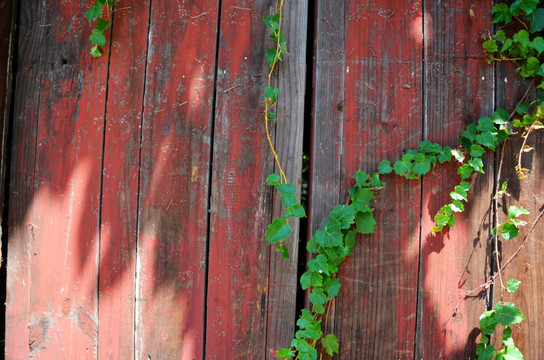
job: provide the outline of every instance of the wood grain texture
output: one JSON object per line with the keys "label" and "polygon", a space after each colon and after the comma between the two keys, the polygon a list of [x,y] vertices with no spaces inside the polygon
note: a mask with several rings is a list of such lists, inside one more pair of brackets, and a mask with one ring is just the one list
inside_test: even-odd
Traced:
{"label": "wood grain texture", "polygon": [[141,127],[147,44],[147,37],[149,10],[149,1],[134,0],[129,2],[124,1],[122,8],[114,13],[111,43],[111,49],[104,55],[109,57],[110,66],[106,115],[104,157],[102,176],[102,205],[100,249],[99,318],[99,332],[98,359],[134,359],[134,324],[135,272],[140,148],[140,131]]}
{"label": "wood grain texture", "polygon": [[[513,279],[521,281],[519,290],[514,295],[501,290],[499,278],[496,279],[493,296],[493,305],[499,301],[510,301],[520,308],[527,319],[520,324],[513,326],[513,336],[515,344],[521,351],[526,359],[540,358],[544,341],[544,321],[540,315],[544,298],[544,290],[541,279],[544,275],[542,235],[544,231],[543,223],[541,218],[519,253],[508,267],[502,273],[503,282]],[[542,175],[544,177],[544,168],[542,156],[544,149],[544,137],[541,130],[536,130],[528,137],[527,144],[535,149],[522,155],[522,166],[531,170],[523,180],[518,180],[515,168],[523,141],[519,134],[512,136],[503,149],[505,153],[503,166],[498,183],[508,181],[508,193],[512,195],[500,201],[498,209],[498,222],[506,221],[508,209],[511,205],[525,207],[531,214],[519,217],[529,223],[520,232],[519,236],[512,240],[508,241],[499,236],[499,247],[501,264],[505,263],[519,247],[531,226],[544,207]],[[500,65],[497,72],[497,101],[499,106],[511,111],[523,96],[529,85],[529,81],[523,81],[511,65]],[[534,89],[529,95],[529,99],[533,99],[537,96]]]}
{"label": "wood grain texture", "polygon": [[[346,194],[353,181],[352,177],[357,169],[374,172],[382,159],[397,160],[406,149],[416,147],[422,137],[422,91],[420,86],[422,79],[421,47],[419,40],[422,18],[422,1],[348,1],[346,7],[345,61],[344,126],[342,144],[342,174],[341,193]],[[337,313],[336,322],[337,335],[343,340],[338,358],[361,359],[408,359],[413,357],[416,302],[420,204],[420,181],[410,181],[391,175],[383,178],[387,187],[379,193],[375,205],[376,229],[373,235],[358,236],[358,243],[339,273],[342,285],[336,308]]]}
{"label": "wood grain texture", "polygon": [[[462,179],[456,174],[457,164],[441,165],[427,177],[423,179],[421,256],[416,344],[416,358],[433,358],[464,359],[475,356],[475,345],[479,316],[486,308],[485,293],[460,303],[459,310],[455,312],[456,306],[466,293],[485,281],[490,269],[489,257],[491,253],[489,238],[492,221],[492,198],[494,186],[492,155],[485,158],[484,174],[475,174],[471,179],[472,187],[465,213],[456,216],[456,225],[434,236],[430,230],[434,223],[433,218],[443,205],[450,202],[449,193]],[[491,1],[474,2],[461,0],[430,2],[426,8],[424,31],[425,37],[425,126],[426,140],[457,148],[459,135],[469,123],[476,123],[479,117],[493,114],[493,69],[482,58],[480,34],[484,32],[490,21]],[[477,21],[471,17],[470,9],[478,16]]]}
{"label": "wood grain texture", "polygon": [[[278,119],[275,130],[275,143],[280,161],[290,183],[297,187],[297,195],[300,201],[300,191],[302,168],[302,150],[304,130],[304,122],[306,75],[306,56],[308,16],[308,1],[304,0],[286,2],[284,9],[283,30],[286,35],[288,54],[279,65],[279,70],[277,82],[280,93],[277,109],[272,110],[277,113]],[[283,259],[280,253],[272,251],[270,255],[270,272],[268,302],[267,358],[272,358],[272,351],[284,347],[288,347],[294,335],[296,314],[295,310],[297,298],[298,276],[297,278],[299,242],[299,221],[294,219],[290,221],[293,231],[285,243],[289,249],[290,256],[289,260]],[[286,210],[282,206],[280,196],[275,192],[274,199],[273,218],[282,217]],[[270,48],[274,45],[272,41],[266,41]]]}
{"label": "wood grain texture", "polygon": [[35,24],[44,23],[45,11],[42,3],[32,1],[21,8],[19,27],[18,65],[21,70],[17,73],[14,109],[14,117],[12,133],[11,166],[10,173],[8,234],[9,238],[9,245],[7,272],[6,321],[5,352],[5,359],[24,359],[29,357],[29,343],[28,328],[30,321],[30,274],[32,243],[32,230],[30,216],[26,213],[34,195],[34,176],[37,128],[38,121],[39,83],[36,87],[36,79],[39,79],[39,64],[42,54],[41,47],[45,37],[44,32],[33,31]]}
{"label": "wood grain texture", "polygon": [[142,134],[142,150],[140,177],[140,190],[137,268],[136,339],[136,358],[167,359],[190,359],[203,357],[206,257],[207,210],[213,95],[218,9],[218,1],[195,1],[182,2],[174,1],[153,2],[150,15],[149,40]]}
{"label": "wood grain texture", "polygon": [[[28,144],[34,153],[13,159],[14,184],[20,182],[28,187],[21,191],[30,194],[13,211],[12,233],[25,232],[22,258],[14,259],[13,266],[24,266],[25,277],[11,277],[11,298],[23,296],[29,301],[27,311],[14,323],[21,322],[17,336],[24,339],[11,350],[7,348],[8,358],[49,358],[53,357],[78,359],[96,356],[97,331],[98,230],[100,175],[107,65],[107,59],[92,60],[88,53],[88,37],[90,30],[76,14],[81,14],[86,6],[85,2],[74,1],[62,3],[22,2],[21,29],[26,28],[24,37],[20,38],[20,58],[22,64],[28,64],[32,78],[28,79],[23,71],[22,80],[27,80],[31,86],[22,85],[16,97],[16,115],[24,123],[14,131],[27,130],[25,134],[16,135],[29,138],[17,145]],[[28,119],[25,115],[27,111],[32,112]],[[15,235],[15,248],[19,247]]]}
{"label": "wood grain texture", "polygon": [[264,111],[264,92],[268,65],[264,56],[265,44],[270,43],[268,33],[263,23],[263,16],[273,14],[275,1],[222,1],[219,43],[216,114],[214,139],[208,285],[206,359],[264,359],[266,350],[267,310],[270,249],[264,237],[271,215],[272,188],[265,183],[265,179],[273,170],[273,159],[265,136]]}

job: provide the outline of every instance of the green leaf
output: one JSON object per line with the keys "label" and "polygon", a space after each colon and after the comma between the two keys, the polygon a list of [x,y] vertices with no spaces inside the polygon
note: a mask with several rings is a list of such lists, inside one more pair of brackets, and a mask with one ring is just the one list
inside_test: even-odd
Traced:
{"label": "green leaf", "polygon": [[454,200],[461,200],[468,201],[468,197],[467,192],[462,186],[458,185],[454,188],[454,191],[450,193],[450,197]]}
{"label": "green leaf", "polygon": [[507,240],[511,240],[518,236],[519,234],[519,230],[514,224],[510,222],[506,222],[501,228],[502,231],[501,234],[502,237]]}
{"label": "green leaf", "polygon": [[281,179],[279,174],[274,174],[276,173],[269,175],[266,180],[267,184],[272,185],[279,185],[280,179]]}
{"label": "green leaf", "polygon": [[518,290],[519,287],[521,282],[517,280],[513,279],[512,279],[507,282],[507,291],[511,293],[513,293]]}
{"label": "green leaf", "polygon": [[329,263],[327,256],[323,254],[319,254],[315,259],[310,259],[308,262],[308,267],[311,271],[315,271],[319,273],[322,273],[328,276],[332,272],[337,272],[338,269],[336,267],[332,267]]}
{"label": "green leaf", "polygon": [[309,296],[309,299],[312,304],[318,304],[322,305],[326,303],[328,301],[332,299],[326,295],[325,294],[323,288],[319,287],[315,287],[317,288],[313,288]]}
{"label": "green leaf", "polygon": [[98,45],[94,45],[91,49],[90,53],[92,57],[97,58],[97,57],[101,57],[103,55],[101,50]]}
{"label": "green leaf", "polygon": [[320,245],[325,247],[341,245],[342,243],[342,234],[338,222],[329,220],[324,223],[324,228],[317,230],[315,234],[316,242]]}
{"label": "green leaf", "polygon": [[484,42],[483,45],[484,50],[492,53],[498,51],[498,48],[496,40],[491,39]]}
{"label": "green leaf", "polygon": [[371,173],[370,174],[370,185],[376,188],[380,189],[384,187],[385,185],[385,183],[380,180],[379,175],[379,174],[373,172]]}
{"label": "green leaf", "polygon": [[291,226],[289,224],[285,224],[284,220],[279,218],[273,220],[271,224],[269,225],[265,235],[266,240],[271,244],[276,243],[288,237],[292,230]]}
{"label": "green leaf", "polygon": [[483,168],[483,161],[480,159],[482,158],[473,158],[469,160],[468,163],[474,170],[475,171],[482,173],[484,173]]}
{"label": "green leaf", "polygon": [[[533,39],[533,40],[529,45],[529,47],[537,51],[538,55],[540,55],[544,50],[544,39],[541,37],[537,37]],[[543,10],[544,10],[544,9],[540,9]]]}
{"label": "green leaf", "polygon": [[304,329],[311,325],[311,324],[315,322],[320,323],[320,322],[316,320],[309,310],[305,308],[303,308],[300,316],[296,323],[299,328]]}
{"label": "green leaf", "polygon": [[445,146],[444,145],[443,150],[438,156],[438,161],[441,163],[447,162],[451,161],[452,155],[452,151],[451,147],[447,146]]}
{"label": "green leaf", "polygon": [[526,214],[526,215],[530,214],[530,212],[520,206],[519,208],[515,206],[510,206],[508,210],[508,214],[509,218],[513,220],[514,219],[521,215]]}
{"label": "green leaf", "polygon": [[91,34],[89,38],[92,44],[97,45],[104,47],[105,45],[105,40],[106,42],[105,36],[103,32],[97,29],[93,29]]}
{"label": "green leaf", "polygon": [[421,176],[426,174],[430,171],[431,165],[431,163],[427,160],[420,162],[415,165],[414,165],[412,169],[415,174]]}
{"label": "green leaf", "polygon": [[470,177],[473,171],[473,170],[470,164],[465,164],[460,167],[459,168],[457,172],[459,172],[458,173],[462,179],[466,179]]}
{"label": "green leaf", "polygon": [[355,222],[354,218],[357,211],[352,207],[348,205],[337,205],[330,214],[330,218],[336,220],[339,225],[340,229],[347,229]]}
{"label": "green leaf", "polygon": [[524,359],[523,355],[517,347],[513,345],[509,346],[505,347],[504,359],[507,360],[522,360]]}
{"label": "green leaf", "polygon": [[283,359],[288,359],[296,356],[295,355],[289,348],[281,348],[283,349],[279,349],[276,354],[278,358]]}
{"label": "green leaf", "polygon": [[528,47],[530,41],[529,37],[529,33],[525,30],[521,29],[518,33],[514,34],[513,39],[513,41],[520,44],[524,47]]}
{"label": "green leaf", "polygon": [[287,212],[292,216],[296,218],[304,218],[306,217],[306,213],[304,208],[299,204],[297,204],[288,208],[287,207]]}
{"label": "green leaf", "polygon": [[451,205],[451,209],[455,212],[462,213],[464,210],[464,206],[460,200],[453,200],[452,204]]}
{"label": "green leaf", "polygon": [[376,222],[375,220],[372,212],[358,212],[355,217],[356,226],[358,231],[363,234],[369,234],[374,233],[375,229]]}
{"label": "green leaf", "polygon": [[338,339],[335,335],[331,334],[327,335],[321,339],[322,344],[326,351],[332,357],[334,353],[338,353],[339,351],[339,343]]}
{"label": "green leaf", "polygon": [[275,103],[277,100],[277,96],[279,93],[279,89],[274,87],[267,86],[266,88],[265,86],[265,98],[267,103],[271,105]]}
{"label": "green leaf", "polygon": [[98,18],[101,14],[102,10],[102,6],[99,1],[96,1],[94,5],[86,12],[84,16],[87,18],[89,23],[92,23],[92,21]]}
{"label": "green leaf", "polygon": [[277,121],[277,117],[275,113],[269,112],[267,114],[267,120],[272,121]]}
{"label": "green leaf", "polygon": [[289,259],[289,253],[288,248],[284,245],[280,245],[276,247],[275,251],[281,253],[283,259]]}
{"label": "green leaf", "polygon": [[480,317],[479,325],[482,333],[488,335],[495,333],[497,324],[497,322],[495,318],[495,312],[494,310],[490,310],[483,313]]}
{"label": "green leaf", "polygon": [[352,207],[361,212],[371,212],[372,210],[370,206],[370,201],[375,199],[374,191],[370,189],[366,188],[358,188],[352,197]]}
{"label": "green leaf", "polygon": [[479,131],[483,132],[491,130],[495,130],[494,123],[492,119],[488,117],[483,117],[478,120],[478,124],[476,128]]}
{"label": "green leaf", "polygon": [[496,352],[495,348],[491,345],[487,345],[479,343],[477,347],[476,354],[478,356],[478,360],[492,360]]}
{"label": "green leaf", "polygon": [[322,275],[317,271],[307,270],[309,271],[304,272],[301,277],[300,279],[300,283],[303,290],[305,290],[310,287],[319,287],[323,285],[322,280]]}
{"label": "green leaf", "polygon": [[491,11],[493,15],[493,19],[492,23],[502,23],[500,22],[507,24],[512,21],[512,14],[508,5],[504,3],[499,3],[494,6]]}
{"label": "green leaf", "polygon": [[344,242],[347,254],[351,254],[356,242],[356,237],[357,231],[355,230],[350,230],[352,231],[348,231],[346,235],[345,234]]}
{"label": "green leaf", "polygon": [[103,32],[104,31],[109,27],[111,23],[108,21],[101,18],[98,18],[96,27],[98,30]]}
{"label": "green leaf", "polygon": [[481,146],[477,144],[473,144],[470,149],[470,156],[479,158],[480,157],[485,153],[485,149]]}
{"label": "green leaf", "polygon": [[386,160],[384,160],[379,164],[378,169],[378,173],[381,174],[387,174],[391,173],[393,169],[392,169],[390,161]]}
{"label": "green leaf", "polygon": [[268,49],[265,53],[265,56],[269,64],[269,66],[272,66],[274,62],[274,60],[276,60],[277,49],[275,48],[270,48],[272,49]]}
{"label": "green leaf", "polygon": [[341,285],[338,278],[329,278],[325,283],[323,286],[328,295],[332,297],[337,296],[339,292]]}
{"label": "green leaf", "polygon": [[508,302],[504,303],[503,302],[499,302],[495,305],[494,310],[496,311],[495,318],[498,323],[505,326],[509,326],[520,323],[521,321],[526,320],[520,309],[512,303]]}
{"label": "green leaf", "polygon": [[360,187],[364,187],[369,185],[368,183],[369,175],[362,171],[363,170],[359,170],[355,173],[354,177],[356,180],[357,185]]}
{"label": "green leaf", "polygon": [[475,139],[480,145],[485,146],[492,150],[495,150],[496,144],[496,140],[494,134],[490,131],[485,131],[478,135],[477,135]]}
{"label": "green leaf", "polygon": [[533,33],[540,31],[544,28],[544,8],[537,8],[535,12],[531,22],[531,25],[530,32]]}
{"label": "green leaf", "polygon": [[405,175],[410,169],[410,167],[406,164],[400,160],[399,160],[395,162],[393,166],[394,170],[397,175]]}

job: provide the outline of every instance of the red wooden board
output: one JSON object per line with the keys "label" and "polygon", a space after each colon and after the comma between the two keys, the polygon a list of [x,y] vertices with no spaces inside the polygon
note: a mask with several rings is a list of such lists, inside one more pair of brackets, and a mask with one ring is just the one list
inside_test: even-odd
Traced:
{"label": "red wooden board", "polygon": [[[484,170],[486,174],[476,174],[471,179],[472,187],[465,213],[456,216],[457,220],[455,226],[433,236],[430,230],[434,223],[433,218],[443,205],[450,202],[449,193],[462,179],[456,174],[457,164],[441,166],[423,180],[421,260],[416,357],[433,358],[464,359],[475,356],[475,345],[479,316],[485,309],[485,294],[462,301],[466,292],[485,282],[490,269],[490,254],[489,239],[492,217],[491,199],[494,185],[492,156],[487,156]],[[437,143],[457,148],[459,135],[469,123],[476,123],[479,117],[493,114],[493,69],[483,59],[480,34],[484,32],[490,21],[491,1],[474,2],[462,0],[431,4],[426,10],[424,31],[425,35],[425,127],[426,138]],[[471,16],[470,9],[477,18]],[[440,19],[451,19],[445,22]]]}
{"label": "red wooden board", "polygon": [[99,338],[98,359],[129,359],[134,357],[134,324],[135,270],[140,149],[143,96],[147,47],[147,37],[149,9],[149,1],[124,1],[115,13],[111,41],[111,51],[106,52],[105,56],[109,56],[110,67],[106,113],[104,156],[102,175],[102,213],[101,217],[99,307]]}
{"label": "red wooden board", "polygon": [[[20,103],[18,109],[27,107],[36,112],[35,122],[29,122],[32,127],[26,129],[35,154],[29,157],[14,157],[12,171],[16,185],[20,181],[30,189],[31,197],[23,199],[27,202],[16,206],[12,214],[12,234],[24,232],[29,235],[14,238],[16,253],[15,266],[24,266],[24,277],[18,277],[17,268],[10,272],[10,291],[8,303],[21,297],[29,300],[23,309],[8,305],[8,316],[16,325],[9,329],[7,338],[29,334],[26,341],[7,345],[7,358],[46,358],[57,357],[77,359],[97,356],[97,326],[98,232],[100,175],[103,129],[104,104],[106,87],[107,59],[92,60],[88,53],[88,30],[81,17],[73,17],[73,13],[83,13],[85,4],[76,2],[47,4],[47,9],[27,3],[20,4],[23,11],[21,28],[35,25],[24,15],[39,16],[34,20],[43,25],[42,33],[31,36],[35,49],[22,44],[21,54],[28,57],[37,70],[29,80],[35,86],[20,88],[16,98]],[[62,33],[48,32],[52,29],[64,29]],[[22,180],[33,176],[31,183]],[[26,329],[15,335],[12,331]],[[21,240],[28,242],[24,245],[17,243]],[[39,48],[36,58],[32,55]]]}
{"label": "red wooden board", "polygon": [[[346,8],[345,61],[344,73],[345,79],[344,107],[345,115],[342,144],[342,195],[353,183],[352,175],[360,168],[367,172],[375,171],[382,159],[397,160],[406,149],[416,147],[422,137],[422,97],[420,85],[422,80],[421,43],[422,2],[418,1],[401,2],[383,1],[350,1]],[[337,313],[336,328],[342,343],[339,358],[384,358],[407,359],[413,357],[416,302],[420,204],[420,181],[410,181],[392,175],[383,177],[387,187],[378,194],[375,205],[376,229],[374,236],[359,236],[356,248],[340,272],[342,286],[336,309]]]}
{"label": "red wooden board", "polygon": [[136,358],[194,359],[203,357],[205,295],[208,177],[211,146],[211,133],[218,10],[218,1],[165,2],[153,2],[151,7],[143,120],[138,239],[137,245],[138,251],[136,266]]}

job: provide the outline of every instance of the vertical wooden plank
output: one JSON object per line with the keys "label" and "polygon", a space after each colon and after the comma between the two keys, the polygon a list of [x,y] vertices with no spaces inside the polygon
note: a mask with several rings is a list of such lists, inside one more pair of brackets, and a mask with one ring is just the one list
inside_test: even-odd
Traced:
{"label": "vertical wooden plank", "polygon": [[[519,290],[513,294],[504,293],[501,299],[500,281],[497,276],[494,287],[493,305],[499,301],[505,301],[512,302],[521,309],[526,319],[521,324],[513,326],[513,336],[515,344],[523,354],[525,359],[541,358],[544,348],[544,321],[540,315],[544,301],[544,291],[541,279],[544,275],[542,235],[544,231],[543,219],[541,219],[519,253],[508,267],[502,273],[503,282],[512,279],[521,281]],[[499,202],[498,215],[498,222],[506,221],[508,209],[511,205],[522,206],[529,211],[531,215],[524,215],[519,218],[526,221],[528,225],[521,230],[519,236],[513,240],[507,241],[499,237],[499,249],[501,256],[501,264],[505,263],[520,246],[530,227],[536,218],[544,208],[542,195],[544,190],[542,179],[544,167],[541,154],[544,150],[544,137],[541,130],[536,130],[530,134],[526,143],[535,149],[522,155],[522,166],[531,170],[523,180],[518,180],[515,170],[518,155],[523,143],[520,132],[509,140],[503,150],[505,154],[499,184],[508,180],[508,193],[512,195]],[[498,65],[497,78],[497,105],[511,112],[523,96],[529,85],[529,81],[522,81],[514,67],[510,65]],[[537,98],[535,89],[529,95],[529,99]]]}
{"label": "vertical wooden plank", "polygon": [[[33,78],[21,77],[33,86],[22,86],[16,97],[16,117],[24,123],[26,110],[32,114],[24,127],[17,126],[16,132],[24,129],[29,132],[13,137],[21,142],[14,146],[26,146],[23,136],[29,136],[34,152],[29,158],[14,156],[14,184],[20,182],[30,187],[14,191],[29,192],[22,205],[15,206],[13,216],[16,254],[24,257],[25,263],[16,263],[23,258],[14,259],[13,265],[22,267],[26,278],[10,277],[9,301],[23,295],[28,303],[29,314],[15,320],[13,329],[24,330],[16,335],[25,340],[7,346],[8,358],[17,358],[24,354],[37,359],[54,357],[79,359],[96,357],[97,333],[98,223],[104,104],[106,81],[107,58],[93,60],[89,54],[88,36],[90,31],[82,15],[86,7],[85,1],[47,3],[23,2],[21,8],[23,12],[21,28],[29,28],[23,34],[35,41],[33,50],[24,45],[27,38],[21,36],[21,63],[30,67]],[[18,236],[18,232],[27,232],[27,236]],[[19,164],[21,160],[29,161],[28,165]]]}
{"label": "vertical wooden plank", "polygon": [[135,271],[140,141],[147,44],[147,35],[149,12],[149,1],[124,1],[115,13],[112,32],[110,66],[106,119],[103,172],[102,205],[100,250],[99,319],[99,359],[130,359],[134,357],[134,323]]}
{"label": "vertical wooden plank", "polygon": [[[404,150],[415,147],[421,139],[422,94],[420,87],[422,74],[420,41],[421,35],[422,9],[421,1],[347,1],[345,7],[345,47],[339,55],[345,56],[343,103],[329,103],[336,113],[343,113],[344,118],[341,157],[335,160],[341,163],[341,201],[345,201],[348,187],[354,183],[352,177],[359,167],[367,172],[374,171],[382,159],[397,160]],[[391,175],[383,178],[387,185],[379,194],[375,204],[376,230],[373,236],[360,236],[352,255],[340,269],[341,288],[336,307],[336,333],[342,342],[338,358],[361,359],[379,358],[408,359],[413,358],[416,303],[420,203],[420,182],[402,179]]]}
{"label": "vertical wooden plank", "polygon": [[266,185],[265,178],[272,172],[273,162],[264,131],[264,90],[268,66],[264,57],[264,51],[269,48],[269,35],[263,23],[263,16],[274,13],[275,1],[229,1],[222,1],[218,67],[216,114],[213,163],[207,316],[206,359],[262,359],[266,357],[266,330],[270,250],[264,236],[270,217],[272,188]]}
{"label": "vertical wooden plank", "polygon": [[[455,313],[456,306],[467,292],[485,281],[490,269],[489,257],[490,252],[489,235],[492,222],[491,201],[494,183],[492,156],[485,158],[485,174],[475,174],[471,179],[472,187],[465,213],[456,216],[457,220],[455,226],[437,235],[431,233],[434,216],[442,206],[450,202],[449,193],[461,181],[453,164],[439,167],[423,180],[421,262],[416,345],[416,358],[431,358],[466,359],[475,356],[475,341],[480,313],[486,310],[485,296],[473,297],[460,303],[459,310]],[[483,60],[480,36],[489,26],[492,1],[449,0],[440,2],[426,1],[425,6],[425,104],[425,131],[427,140],[456,148],[459,144],[458,139],[467,124],[476,122],[480,116],[490,116],[493,111],[493,69]]]}
{"label": "vertical wooden plank", "polygon": [[[304,128],[304,117],[306,81],[306,58],[308,15],[308,0],[303,0],[286,2],[284,9],[283,28],[286,38],[289,55],[279,64],[278,82],[277,86],[280,90],[279,102],[276,111],[278,120],[275,131],[275,144],[277,152],[289,182],[297,188],[297,196],[300,192],[302,165],[302,151]],[[273,351],[283,347],[288,347],[294,335],[295,320],[298,315],[295,311],[298,282],[297,270],[298,266],[299,222],[291,219],[292,233],[285,243],[289,248],[290,257],[287,261],[278,252],[271,252],[268,306],[267,358],[272,358]],[[285,211],[281,203],[280,196],[275,193],[273,214],[274,218],[281,217]],[[270,47],[274,45],[271,40],[264,43]]]}
{"label": "vertical wooden plank", "polygon": [[29,339],[28,328],[30,321],[30,275],[32,240],[31,220],[27,213],[34,194],[34,175],[38,114],[38,104],[40,92],[39,81],[39,67],[35,65],[41,63],[42,50],[41,46],[45,36],[43,31],[36,31],[36,25],[45,23],[45,10],[43,2],[31,1],[21,7],[19,26],[18,65],[20,70],[17,74],[12,135],[12,143],[9,196],[9,216],[8,223],[9,249],[7,265],[6,323],[5,342],[5,359],[25,359],[29,357]]}
{"label": "vertical wooden plank", "polygon": [[140,204],[137,267],[136,338],[136,358],[190,359],[203,357],[204,331],[207,213],[211,128],[218,11],[218,0],[195,1],[153,1],[151,7],[142,136],[142,165],[140,177]]}

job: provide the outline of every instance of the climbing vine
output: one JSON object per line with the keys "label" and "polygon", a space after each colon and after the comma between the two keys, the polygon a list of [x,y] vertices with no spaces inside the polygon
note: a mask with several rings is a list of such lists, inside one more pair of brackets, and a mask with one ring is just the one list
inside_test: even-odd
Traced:
{"label": "climbing vine", "polygon": [[[468,201],[468,193],[471,187],[470,178],[473,173],[484,173],[482,157],[487,151],[494,151],[518,131],[522,131],[523,143],[515,170],[520,180],[530,171],[522,166],[522,155],[533,150],[525,142],[533,131],[543,127],[544,109],[544,96],[540,96],[529,103],[524,97],[512,115],[502,109],[496,110],[491,117],[481,117],[476,124],[469,124],[459,137],[459,147],[455,149],[427,141],[422,141],[417,149],[408,150],[396,161],[383,160],[375,171],[367,173],[359,169],[354,176],[355,184],[348,189],[349,199],[346,203],[335,206],[321,228],[316,231],[307,244],[307,250],[312,256],[307,263],[307,269],[300,278],[301,287],[309,293],[310,309],[303,309],[297,322],[298,330],[288,348],[279,349],[276,354],[279,358],[318,359],[318,343],[324,352],[332,356],[339,351],[339,339],[333,334],[324,334],[323,324],[332,300],[339,294],[341,284],[337,276],[339,267],[354,248],[357,233],[368,234],[374,233],[376,223],[372,205],[377,193],[385,187],[379,176],[392,173],[407,179],[419,179],[438,165],[456,160],[458,174],[461,180],[450,194],[450,202],[442,207],[434,217],[433,234],[455,225],[455,215],[463,212]],[[502,29],[487,38],[483,44],[484,53],[489,63],[507,61],[516,63],[519,74],[524,78],[544,77],[544,67],[539,57],[544,50],[544,39],[534,35],[544,28],[544,8],[538,8],[539,0],[517,0],[510,5],[497,3],[492,10],[494,24],[507,25],[514,21],[524,28],[509,37]],[[266,239],[285,257],[289,256],[284,242],[291,232],[290,218],[306,217],[305,211],[297,200],[295,187],[288,183],[270,137],[269,121],[277,121],[276,115],[269,110],[276,103],[280,89],[271,86],[271,76],[287,50],[281,27],[283,2],[277,1],[276,12],[273,16],[263,18],[276,45],[265,53],[270,66],[267,85],[264,92],[266,133],[279,173],[268,176],[267,183],[275,187],[279,194],[286,211],[285,216],[273,220],[266,233]],[[483,313],[480,318],[480,328],[482,335],[477,345],[477,354],[479,360],[504,359],[523,359],[521,352],[514,344],[512,337],[512,326],[526,319],[520,309],[512,303],[500,301],[493,308]],[[511,240],[519,236],[520,228],[527,223],[519,218],[530,213],[522,207],[510,206],[507,219],[495,227],[492,232],[496,243],[498,234],[505,240]],[[510,294],[518,289],[520,282],[514,279],[508,280],[506,288],[502,283],[501,272],[516,256],[542,215],[540,213],[518,250],[501,268],[497,252],[498,273],[486,283],[467,293],[490,288],[498,274],[502,285]],[[503,326],[501,345],[495,350],[491,336],[496,332],[498,324]],[[508,192],[505,181],[495,196],[495,201]],[[544,80],[537,86],[544,89]]]}
{"label": "climbing vine", "polygon": [[105,50],[106,37],[104,32],[110,27],[111,23],[110,19],[112,6],[116,6],[114,0],[96,0],[94,4],[88,10],[85,14],[85,16],[91,25],[96,21],[96,26],[92,31],[89,39],[92,45],[93,45],[90,51],[91,56],[96,57],[102,56]]}

